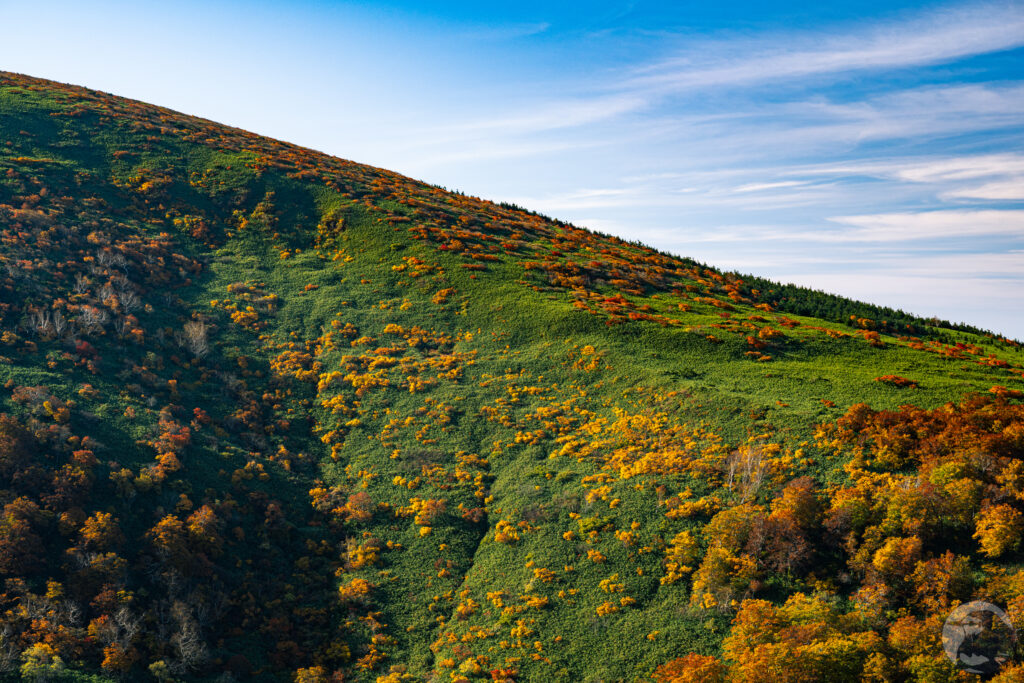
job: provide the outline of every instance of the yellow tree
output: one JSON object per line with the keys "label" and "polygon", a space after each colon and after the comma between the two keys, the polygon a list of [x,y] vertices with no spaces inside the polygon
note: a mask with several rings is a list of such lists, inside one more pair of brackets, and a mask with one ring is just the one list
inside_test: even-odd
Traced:
{"label": "yellow tree", "polygon": [[991,557],[999,557],[1018,548],[1024,531],[1024,514],[1008,504],[999,504],[984,509],[978,517],[974,536],[979,542],[982,552]]}

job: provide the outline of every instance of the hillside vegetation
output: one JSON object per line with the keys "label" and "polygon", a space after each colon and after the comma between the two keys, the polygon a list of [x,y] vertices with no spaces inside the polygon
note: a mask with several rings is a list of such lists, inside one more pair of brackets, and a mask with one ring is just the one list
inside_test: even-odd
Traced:
{"label": "hillside vegetation", "polygon": [[984,332],[719,270],[653,249],[168,110],[75,87],[0,72],[0,573],[0,673],[37,679],[368,681],[854,681],[965,681],[941,651],[941,624],[955,604],[977,598],[993,601],[1024,629],[1024,357],[1017,342]]}

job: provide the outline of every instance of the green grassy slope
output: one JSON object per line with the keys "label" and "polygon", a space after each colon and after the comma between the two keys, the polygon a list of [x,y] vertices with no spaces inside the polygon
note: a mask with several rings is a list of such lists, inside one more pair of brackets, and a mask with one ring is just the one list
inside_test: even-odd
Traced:
{"label": "green grassy slope", "polygon": [[[842,458],[816,442],[816,425],[834,421],[859,402],[884,410],[910,403],[930,409],[992,387],[1023,388],[1021,346],[991,334],[723,272],[638,245],[174,112],[73,87],[0,72],[0,378],[3,409],[27,427],[52,472],[83,467],[87,483],[59,500],[0,466],[7,505],[22,495],[39,504],[21,532],[40,539],[35,558],[4,560],[7,671],[60,656],[65,670],[115,676],[131,670],[163,677],[292,679],[407,679],[631,680],[688,651],[717,656],[734,612],[691,604],[691,579],[672,576],[666,553],[683,530],[697,535],[714,513],[747,500],[770,501],[785,482],[809,474],[821,485],[843,481]],[[779,601],[825,577],[767,571],[746,595]],[[757,482],[728,474],[739,453],[761,452]],[[91,542],[86,519],[112,514],[121,536]],[[42,626],[18,609],[48,600],[51,615]],[[119,612],[137,626],[107,627]],[[840,560],[823,561],[818,573],[838,571]],[[82,466],[81,450],[91,451],[97,462]],[[101,567],[103,552],[121,560]]]}

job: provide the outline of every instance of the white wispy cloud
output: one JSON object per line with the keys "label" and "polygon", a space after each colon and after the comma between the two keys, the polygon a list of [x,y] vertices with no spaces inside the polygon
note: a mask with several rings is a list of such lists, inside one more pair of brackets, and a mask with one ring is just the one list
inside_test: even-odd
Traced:
{"label": "white wispy cloud", "polygon": [[480,133],[495,134],[511,134],[534,133],[586,125],[606,120],[638,109],[646,105],[647,101],[639,96],[622,94],[618,95],[548,101],[530,107],[513,115],[490,117],[443,127],[439,132],[462,135],[471,135]]}
{"label": "white wispy cloud", "polygon": [[835,240],[863,242],[885,242],[955,237],[964,238],[998,235],[1006,235],[1024,238],[1024,210],[937,210],[939,211],[887,213],[833,217],[828,220],[855,228],[827,237]]}
{"label": "white wispy cloud", "polygon": [[564,215],[568,212],[585,211],[596,209],[631,207],[643,205],[650,205],[651,201],[679,205],[681,200],[669,196],[653,197],[643,187],[623,187],[621,188],[587,188],[569,192],[544,196],[518,197],[512,199],[515,203],[548,213]]}
{"label": "white wispy cloud", "polygon": [[809,175],[854,175],[867,174],[919,182],[938,182],[954,180],[971,180],[1006,175],[1024,175],[1024,155],[1015,153],[951,156],[947,155],[889,160],[882,159],[869,161],[837,164],[823,164],[789,168],[787,172]]}
{"label": "white wispy cloud", "polygon": [[[1011,250],[1006,252],[995,253],[991,252],[946,254],[918,256],[912,259],[901,257],[900,271],[908,275],[923,277],[933,277],[941,273],[943,277],[954,279],[967,278],[993,280],[1019,280],[1024,285],[1024,250]],[[894,262],[896,258],[889,258],[888,262]]]}
{"label": "white wispy cloud", "polygon": [[[821,259],[819,249],[808,245],[829,245],[829,249],[845,249],[845,245],[857,245],[858,250],[883,248],[905,255],[911,250],[916,254],[926,252],[939,240],[962,239],[976,241],[981,238],[1005,238],[1024,240],[1024,210],[963,210],[952,209],[917,212],[894,212],[830,217],[825,224],[768,225],[755,223],[723,225],[714,229],[688,228],[684,225],[669,229],[647,229],[644,234],[670,240],[678,240],[683,244],[733,244],[756,245],[757,250],[781,249],[776,256],[787,261],[799,262],[802,252],[813,253],[812,259]],[[841,261],[850,260],[855,250],[847,254],[837,250],[833,257]],[[869,258],[877,259],[879,254],[875,250]]]}
{"label": "white wispy cloud", "polygon": [[1006,50],[1024,45],[1024,10],[1017,4],[1003,5],[986,4],[953,9],[910,20],[833,33],[798,33],[766,39],[730,40],[725,46],[719,41],[701,41],[681,55],[638,68],[631,85],[640,89],[679,90],[706,87],[723,87],[872,69],[888,69],[938,64],[973,55]]}
{"label": "white wispy cloud", "polygon": [[[730,110],[718,115],[664,114],[669,122],[651,134],[652,142],[660,137],[664,143],[684,144],[692,159],[715,160],[720,164],[744,164],[756,159],[773,160],[802,155],[828,155],[834,157],[849,155],[864,145],[891,140],[925,140],[1003,131],[1009,136],[1024,125],[1020,112],[1024,110],[1024,86],[1013,83],[910,88],[862,98],[851,102],[835,103],[819,95],[804,96],[793,100],[769,104],[755,100],[732,103]],[[818,172],[839,171],[851,163],[824,165]],[[881,163],[858,162],[857,166],[868,172]],[[885,171],[893,172],[892,164],[886,164]]]}
{"label": "white wispy cloud", "polygon": [[776,174],[820,178],[826,177],[841,178],[864,176],[935,186],[935,196],[945,200],[967,199],[972,200],[1005,201],[1024,200],[1024,154],[1004,153],[980,155],[944,156],[899,160],[876,160],[865,162],[797,167],[772,170]]}
{"label": "white wispy cloud", "polygon": [[550,22],[535,22],[533,23],[520,23],[491,26],[486,25],[470,27],[459,32],[460,36],[468,39],[491,42],[496,41],[513,40],[533,36],[547,32],[551,27]]}
{"label": "white wispy cloud", "polygon": [[609,141],[597,139],[574,141],[562,141],[547,139],[516,140],[496,138],[481,138],[472,140],[465,140],[457,145],[446,145],[434,150],[429,150],[415,157],[404,156],[405,159],[411,159],[413,163],[404,165],[399,161],[392,164],[398,170],[411,166],[410,172],[414,173],[416,168],[444,165],[463,165],[482,161],[490,162],[528,157],[538,157],[556,154],[560,152],[579,152],[583,149],[605,145]]}
{"label": "white wispy cloud", "polygon": [[1024,178],[1016,178],[1012,180],[988,183],[980,186],[958,189],[943,193],[943,198],[957,198],[991,200],[1011,201],[1024,200]]}
{"label": "white wispy cloud", "polygon": [[790,181],[782,181],[755,183],[748,184],[737,187],[732,190],[735,193],[760,192],[767,190],[773,190],[777,189],[795,187],[807,185],[809,181]]}
{"label": "white wispy cloud", "polygon": [[1024,176],[1024,154],[992,154],[954,157],[919,163],[904,164],[896,168],[896,175],[901,178],[918,182],[934,182],[954,180],[971,180],[996,176]]}

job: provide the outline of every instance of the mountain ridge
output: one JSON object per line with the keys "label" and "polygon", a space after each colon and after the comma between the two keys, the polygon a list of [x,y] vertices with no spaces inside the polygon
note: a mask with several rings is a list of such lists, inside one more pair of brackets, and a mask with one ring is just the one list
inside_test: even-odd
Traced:
{"label": "mountain ridge", "polygon": [[[488,200],[454,189],[450,189],[379,167],[354,161],[278,139],[263,136],[209,119],[183,113],[173,109],[76,85],[55,82],[20,74],[8,74],[40,86],[55,85],[86,96],[93,101],[111,99],[173,118],[228,130],[241,138],[253,141],[258,139],[270,141],[275,145],[306,154],[312,153],[331,161],[353,166],[386,176],[460,196],[538,217],[552,223],[584,230],[606,238],[615,236],[587,228],[581,228],[512,203],[496,200]],[[748,283],[752,281],[762,290],[765,286],[821,295],[829,299],[838,299],[871,311],[876,315],[912,320],[919,324],[927,323],[932,326],[970,332],[976,334],[998,336],[995,332],[964,323],[955,323],[932,316],[926,317],[911,314],[882,305],[853,300],[809,287],[776,282],[751,274],[728,270],[728,274]],[[663,251],[637,240],[629,240],[615,237],[623,242],[704,268],[709,265],[681,255]],[[780,295],[776,301],[788,298]]]}

